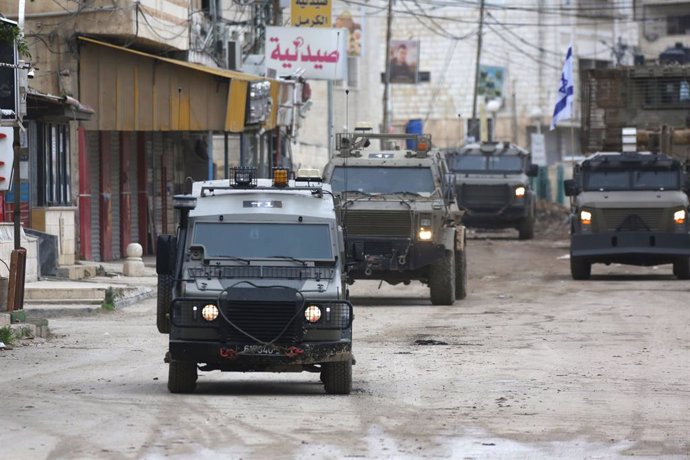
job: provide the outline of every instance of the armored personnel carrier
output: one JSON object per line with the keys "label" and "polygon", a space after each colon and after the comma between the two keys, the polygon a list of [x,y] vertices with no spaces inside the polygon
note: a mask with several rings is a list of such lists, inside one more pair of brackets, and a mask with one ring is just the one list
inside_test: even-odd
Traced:
{"label": "armored personnel carrier", "polygon": [[665,264],[672,264],[674,274],[680,279],[690,279],[690,226],[688,222],[688,175],[679,161],[662,154],[625,152],[621,153],[596,153],[573,168],[573,179],[564,181],[566,195],[571,196],[571,239],[570,262],[572,278],[580,280],[590,278],[592,263],[616,263],[647,266]]}
{"label": "armored personnel carrier", "polygon": [[336,134],[336,154],[324,169],[324,181],[330,183],[334,193],[341,197],[340,213],[344,228],[345,252],[348,266],[347,277],[349,283],[364,279],[382,280],[394,285],[400,283],[409,284],[413,279],[429,285],[431,302],[436,305],[450,305],[467,295],[467,276],[464,227],[461,223],[462,213],[455,207],[453,188],[447,181],[449,171],[441,154],[431,150],[431,137],[423,134],[375,134],[365,130]]}
{"label": "armored personnel carrier", "polygon": [[181,211],[177,236],[165,235],[158,238],[157,269],[159,276],[157,324],[160,332],[169,334],[169,350],[165,358],[169,365],[168,389],[175,394],[195,391],[198,370],[209,371],[319,372],[327,394],[349,394],[352,382],[352,306],[346,298],[342,232],[337,221],[336,208],[330,186],[321,182],[320,175],[288,179],[288,169],[275,169],[273,179],[256,179],[254,170],[239,168],[232,171],[230,180],[195,182],[190,195],[175,196],[175,207]]}
{"label": "armored personnel carrier", "polygon": [[529,178],[537,175],[538,167],[532,164],[529,152],[513,144],[492,142],[467,144],[458,151],[446,152],[447,163],[454,175],[454,184],[459,207],[465,210],[462,222],[469,227],[484,228],[514,228],[518,230],[520,239],[532,239],[534,235],[535,211],[536,197],[530,185]]}

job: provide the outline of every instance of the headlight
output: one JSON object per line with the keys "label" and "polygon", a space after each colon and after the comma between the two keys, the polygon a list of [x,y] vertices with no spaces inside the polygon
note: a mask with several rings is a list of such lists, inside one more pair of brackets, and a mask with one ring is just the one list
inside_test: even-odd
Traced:
{"label": "headlight", "polygon": [[420,226],[423,227],[430,227],[431,225],[431,219],[429,218],[421,218],[420,221]]}
{"label": "headlight", "polygon": [[677,211],[673,213],[674,222],[677,224],[681,224],[685,223],[687,215],[686,211],[682,209]]}
{"label": "headlight", "polygon": [[584,210],[583,209],[580,213],[580,220],[582,224],[586,225],[590,225],[592,220],[592,213],[588,211]]}
{"label": "headlight", "polygon": [[431,229],[423,228],[421,228],[418,233],[418,237],[420,240],[427,241],[432,239],[432,233]]}
{"label": "headlight", "polygon": [[518,186],[515,190],[515,196],[518,198],[520,198],[524,197],[526,190],[527,189],[523,186]]}
{"label": "headlight", "polygon": [[318,322],[321,317],[321,309],[319,306],[315,305],[309,305],[305,310],[305,319],[310,323],[314,323]]}
{"label": "headlight", "polygon": [[202,315],[203,319],[210,322],[210,321],[214,321],[219,315],[219,310],[217,306],[213,304],[208,304],[203,307],[202,311]]}

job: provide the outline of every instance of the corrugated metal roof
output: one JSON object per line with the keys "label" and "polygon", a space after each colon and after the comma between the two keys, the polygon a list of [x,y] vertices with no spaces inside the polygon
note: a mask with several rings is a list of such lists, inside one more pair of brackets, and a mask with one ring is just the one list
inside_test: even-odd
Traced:
{"label": "corrugated metal roof", "polygon": [[124,47],[115,45],[90,38],[82,36],[78,38],[83,41],[102,46],[137,55],[184,67],[213,75],[230,79],[236,79],[246,81],[267,80],[266,78],[241,72],[230,70],[211,67],[186,61],[163,57]]}

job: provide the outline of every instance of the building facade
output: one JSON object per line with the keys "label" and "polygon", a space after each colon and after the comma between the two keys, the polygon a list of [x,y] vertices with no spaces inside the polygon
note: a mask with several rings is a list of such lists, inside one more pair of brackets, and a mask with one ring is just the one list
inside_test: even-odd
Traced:
{"label": "building facade", "polygon": [[[44,107],[35,106],[28,142],[30,176],[24,225],[58,236],[60,251],[65,253],[58,263],[71,264],[77,259],[101,261],[123,258],[130,242],[142,243],[146,255],[153,253],[157,235],[176,231],[172,195],[184,192],[187,181],[225,176],[229,166],[251,162],[267,171],[273,164],[283,162],[282,138],[289,129],[285,122],[299,84],[271,80],[237,71],[243,44],[254,42],[252,22],[258,9],[219,0],[96,0],[85,2],[58,0],[51,2],[27,2],[24,33],[37,75],[28,85],[35,100],[59,102],[66,107],[64,116],[47,116]],[[1,0],[0,12],[12,19],[18,18],[17,1]]]}
{"label": "building facade", "polygon": [[[463,144],[469,136],[468,120],[483,113],[495,124],[495,139],[512,141],[529,148],[532,133],[543,132],[548,163],[552,163],[580,152],[579,72],[589,68],[633,64],[639,29],[632,0],[617,1],[599,0],[540,0],[517,5],[510,2],[485,2],[483,21],[480,21],[480,2],[417,2],[410,0],[397,0],[392,5],[391,39],[396,43],[411,43],[418,48],[416,83],[391,83],[388,112],[393,130],[403,131],[411,120],[421,120],[425,132],[431,132],[435,146],[452,148]],[[358,121],[369,121],[374,126],[381,126],[383,115],[384,74],[386,57],[387,0],[366,2],[334,2],[334,12],[350,8],[361,21],[362,55],[348,67],[353,73],[348,99],[344,93],[345,85],[336,85],[333,101],[335,130],[339,130]],[[323,136],[326,117],[326,84],[318,87],[312,110],[307,116],[296,158],[302,158],[315,167],[321,167],[328,160],[327,141]],[[574,44],[575,111],[571,121],[562,122],[553,132],[549,128],[567,49],[570,43]],[[483,22],[476,105],[474,105],[479,23]],[[389,59],[395,59],[392,50]]]}

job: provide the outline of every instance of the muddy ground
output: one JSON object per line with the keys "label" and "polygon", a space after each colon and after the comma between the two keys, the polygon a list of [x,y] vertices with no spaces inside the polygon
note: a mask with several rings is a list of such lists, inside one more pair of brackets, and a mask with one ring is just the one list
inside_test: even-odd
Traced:
{"label": "muddy ground", "polygon": [[156,333],[154,299],[110,313],[50,319],[55,338],[0,352],[2,399],[0,403],[0,441],[3,458],[552,458],[615,458],[624,456],[678,458],[690,457],[690,282],[675,280],[669,266],[645,268],[595,265],[591,281],[574,281],[569,277],[567,240],[542,237],[532,241],[518,241],[514,230],[490,234],[472,231],[468,246],[470,296],[452,306],[431,307],[426,288],[418,284],[393,287],[373,282],[357,282],[351,290],[356,310],[354,388],[351,396],[326,396],[316,374],[202,374],[194,395],[171,395],[166,390],[167,368],[163,361],[167,337]]}

